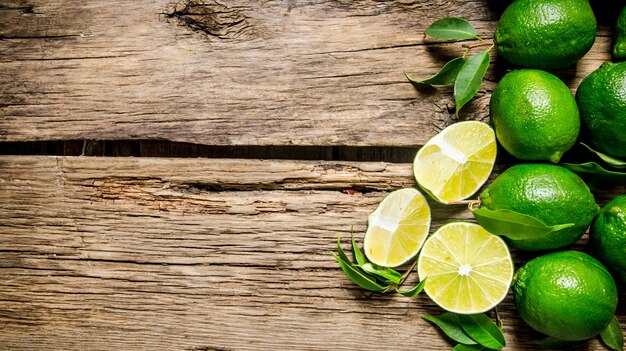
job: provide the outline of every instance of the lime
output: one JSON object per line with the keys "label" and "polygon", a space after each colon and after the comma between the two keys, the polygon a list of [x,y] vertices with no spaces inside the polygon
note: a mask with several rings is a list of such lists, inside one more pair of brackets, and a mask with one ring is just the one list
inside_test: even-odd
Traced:
{"label": "lime", "polygon": [[523,320],[534,329],[549,336],[568,341],[584,340],[593,337],[606,328],[615,313],[618,300],[616,285],[606,268],[599,262],[585,253],[574,251],[562,251],[538,257],[528,262],[518,270],[514,278],[513,289],[516,305]]}
{"label": "lime", "polygon": [[513,274],[513,263],[507,245],[501,238],[490,233],[477,224],[462,222],[453,222],[443,226],[432,235],[426,242],[418,259],[418,273],[420,280],[427,279],[424,289],[428,296],[438,305],[447,311],[464,314],[472,314],[484,312],[494,307],[503,300],[509,289]]}
{"label": "lime", "polygon": [[626,62],[619,63],[605,63],[582,81],[577,90],[576,99],[578,103],[583,130],[583,139],[587,140],[596,150],[618,158],[626,158]]}
{"label": "lime", "polygon": [[593,12],[588,0],[515,0],[502,14],[494,35],[498,53],[512,63],[521,66],[545,69],[557,69],[565,67],[574,63],[587,53],[594,43],[597,23]]}
{"label": "lime", "polygon": [[466,121],[450,125],[431,139],[418,151],[413,164],[414,175],[419,185],[438,202],[449,203],[465,199],[475,193],[487,180],[492,170],[495,160],[497,147],[493,130],[485,123],[474,121]]}
{"label": "lime", "polygon": [[494,91],[490,101],[490,112],[498,140],[503,147],[514,156],[520,159],[530,161],[536,160],[558,162],[565,151],[572,147],[576,140],[580,129],[580,119],[578,109],[573,95],[567,86],[557,77],[547,72],[539,70],[523,69],[512,71],[504,76]]}
{"label": "lime", "polygon": [[613,49],[613,56],[617,59],[626,59],[626,6],[621,12],[616,24],[615,33],[615,41]]}
{"label": "lime", "polygon": [[368,227],[365,235],[364,244],[365,255],[371,262],[381,266],[390,267],[400,266],[416,256],[428,234],[431,220],[430,209],[423,195],[417,190],[413,188],[405,188],[393,192],[386,196],[376,209],[368,216]]}
{"label": "lime", "polygon": [[574,172],[559,166],[547,164],[519,164],[508,169],[497,177],[480,195],[481,205],[492,210],[499,210],[506,209],[534,217],[550,226],[571,223],[575,226],[557,231],[544,238],[510,241],[512,245],[524,250],[546,250],[559,248],[572,244],[582,236],[590,225],[599,208],[587,186]]}
{"label": "lime", "polygon": [[613,270],[619,275],[622,281],[626,282],[626,195],[620,195],[604,206],[596,218],[591,228],[590,235],[595,254]]}

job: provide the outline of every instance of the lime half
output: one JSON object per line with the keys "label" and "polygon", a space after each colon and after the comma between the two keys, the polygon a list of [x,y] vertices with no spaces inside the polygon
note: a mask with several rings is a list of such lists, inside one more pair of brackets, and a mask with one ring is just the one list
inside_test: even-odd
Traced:
{"label": "lime half", "polygon": [[420,280],[427,279],[425,286],[425,292],[437,305],[448,311],[461,314],[474,314],[484,312],[494,307],[504,299],[510,287],[514,270],[513,263],[507,246],[501,238],[488,232],[477,224],[462,222],[455,222],[444,225],[427,240],[418,259],[418,273]]}
{"label": "lime half", "polygon": [[492,128],[484,123],[476,121],[467,121],[454,124],[446,128],[427,142],[418,152],[415,158],[413,166],[414,175],[419,185],[437,201],[446,204],[466,199],[477,191],[487,180],[493,168],[495,161],[497,148],[495,134]]}
{"label": "lime half", "polygon": [[381,266],[390,267],[396,267],[406,263],[417,255],[428,234],[431,220],[430,209],[424,196],[417,190],[413,188],[405,188],[393,192],[386,196],[376,209],[368,216],[368,227],[365,235],[364,244],[365,255],[371,262]]}

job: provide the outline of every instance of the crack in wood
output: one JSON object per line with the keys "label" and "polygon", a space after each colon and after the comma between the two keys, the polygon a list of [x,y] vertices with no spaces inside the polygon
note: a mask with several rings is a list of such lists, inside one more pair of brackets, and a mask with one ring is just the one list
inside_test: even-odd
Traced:
{"label": "crack in wood", "polygon": [[31,4],[27,4],[13,7],[0,4],[0,11],[19,11],[26,15],[35,13],[34,10],[35,6]]}
{"label": "crack in wood", "polygon": [[238,9],[224,5],[214,0],[182,0],[175,5],[166,12],[167,18],[176,19],[183,25],[194,31],[202,32],[211,37],[224,40],[243,39],[250,33],[252,28],[249,22],[249,18]]}

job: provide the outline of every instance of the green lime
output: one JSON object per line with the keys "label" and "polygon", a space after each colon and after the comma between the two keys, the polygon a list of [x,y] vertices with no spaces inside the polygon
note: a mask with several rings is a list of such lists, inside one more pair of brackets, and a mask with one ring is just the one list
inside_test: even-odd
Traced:
{"label": "green lime", "polygon": [[514,278],[513,291],[518,311],[525,322],[534,329],[549,336],[568,341],[573,341],[589,339],[604,330],[611,320],[616,310],[618,300],[616,284],[607,269],[598,261],[585,253],[574,251],[561,251],[537,257],[527,263],[518,270]]}
{"label": "green lime", "polygon": [[626,195],[622,195],[614,199],[610,202],[600,211],[591,228],[591,241],[594,247],[595,254],[612,269],[619,275],[622,281],[626,282]]}
{"label": "green lime", "polygon": [[576,94],[576,98],[580,111],[582,125],[583,137],[597,150],[612,156],[620,158],[626,157],[626,62],[614,63],[605,63],[585,78],[579,86]]}
{"label": "green lime", "polygon": [[509,240],[512,245],[524,250],[546,250],[559,248],[572,244],[582,236],[591,223],[599,208],[587,186],[574,172],[559,166],[547,164],[519,164],[508,169],[497,177],[487,189],[480,195],[481,205],[492,210],[499,210],[506,209],[534,217],[550,226],[571,223],[575,226],[557,231],[544,238],[521,240]]}
{"label": "green lime", "polygon": [[615,40],[613,50],[613,56],[617,59],[626,59],[626,6],[621,12],[616,24],[615,33]]}
{"label": "green lime", "polygon": [[568,87],[557,77],[545,71],[529,69],[514,70],[504,76],[494,91],[490,101],[490,112],[497,138],[502,146],[515,157],[524,160],[544,160],[556,163],[561,157],[576,141],[580,128],[580,118],[575,99]]}
{"label": "green lime", "polygon": [[503,13],[496,29],[494,38],[497,45],[498,53],[514,64],[527,67],[547,69],[559,69],[574,63],[587,53],[594,43],[597,23],[593,12],[588,0],[515,0]]}

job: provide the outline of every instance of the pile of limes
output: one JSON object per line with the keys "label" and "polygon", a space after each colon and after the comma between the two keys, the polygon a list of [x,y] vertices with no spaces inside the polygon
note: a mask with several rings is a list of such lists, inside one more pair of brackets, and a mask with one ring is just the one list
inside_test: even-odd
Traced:
{"label": "pile of limes", "polygon": [[[578,241],[591,225],[590,235],[595,255],[626,282],[626,195],[618,197],[600,210],[588,186],[576,173],[555,163],[579,140],[586,142],[600,154],[617,161],[626,157],[626,63],[605,63],[581,83],[575,96],[558,77],[541,69],[561,68],[573,64],[591,48],[595,39],[596,21],[588,0],[515,0],[504,12],[495,33],[495,43],[500,55],[515,65],[527,67],[512,70],[502,78],[491,97],[490,114],[493,127],[481,122],[468,121],[452,124],[428,141],[417,153],[413,166],[414,175],[421,189],[440,204],[463,204],[487,182],[496,160],[497,140],[504,149],[519,160],[533,162],[514,165],[498,176],[469,207],[488,213],[482,218],[475,214],[479,223],[455,222],[445,224],[428,237],[431,218],[427,200],[415,189],[403,189],[390,193],[369,217],[364,243],[365,255],[370,262],[381,267],[398,267],[416,259],[420,280],[426,279],[424,290],[433,301],[447,311],[462,314],[475,314],[490,310],[503,300],[511,286],[519,313],[530,327],[557,340],[576,341],[590,338],[604,331],[614,319],[618,298],[615,280],[603,264],[586,253],[569,250],[554,252],[536,257],[519,268],[515,274],[507,243],[521,250],[539,251],[563,249]],[[626,8],[619,20],[614,54],[616,58],[626,57]],[[482,226],[481,218],[491,224]]]}

